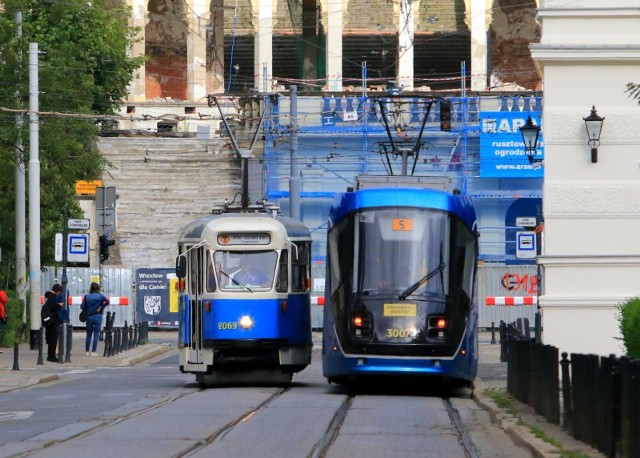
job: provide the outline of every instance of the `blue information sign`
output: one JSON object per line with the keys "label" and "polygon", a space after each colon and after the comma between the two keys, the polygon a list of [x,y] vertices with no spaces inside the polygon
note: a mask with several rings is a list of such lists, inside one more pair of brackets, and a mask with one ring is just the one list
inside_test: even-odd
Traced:
{"label": "blue information sign", "polygon": [[[541,112],[504,112],[482,112],[480,116],[480,176],[484,178],[542,178],[544,174],[544,167],[542,162],[530,163],[525,151],[521,133],[519,128],[525,124],[528,116],[531,116],[533,123],[541,126]],[[544,144],[541,130],[535,160],[542,160],[544,156]]]}
{"label": "blue information sign", "polygon": [[136,270],[136,308],[138,321],[145,321],[149,322],[150,327],[178,327],[178,298],[176,286],[177,279],[175,276],[175,269],[167,268],[141,268]]}

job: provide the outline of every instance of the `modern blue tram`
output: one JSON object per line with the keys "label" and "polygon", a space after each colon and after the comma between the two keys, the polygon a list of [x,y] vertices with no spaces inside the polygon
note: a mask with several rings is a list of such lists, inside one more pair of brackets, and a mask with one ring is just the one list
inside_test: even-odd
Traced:
{"label": "modern blue tram", "polygon": [[475,212],[468,198],[435,189],[378,187],[337,194],[329,213],[322,359],[324,376],[331,382],[348,385],[361,379],[401,375],[440,379],[457,386],[472,386],[477,372],[478,353],[477,334],[477,284],[478,235]]}
{"label": "modern blue tram", "polygon": [[178,241],[179,254],[176,262],[179,290],[179,363],[181,372],[195,374],[197,382],[212,383],[220,381],[259,381],[262,376],[280,375],[280,381],[289,382],[293,373],[301,371],[310,364],[312,345],[310,308],[311,238],[309,230],[301,223],[291,218],[264,212],[247,211],[213,214],[194,221],[184,227]]}

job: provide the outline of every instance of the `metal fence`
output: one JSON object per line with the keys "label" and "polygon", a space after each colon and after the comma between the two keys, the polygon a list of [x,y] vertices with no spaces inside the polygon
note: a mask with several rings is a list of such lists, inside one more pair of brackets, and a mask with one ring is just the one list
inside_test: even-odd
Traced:
{"label": "metal fence", "polygon": [[[559,424],[562,416],[562,427],[577,439],[590,445],[610,457],[632,458],[640,456],[640,371],[640,360],[631,360],[625,357],[572,354],[569,361],[567,353],[562,353],[562,359],[558,360],[558,349],[552,346],[539,344],[533,340],[507,334],[508,392],[517,399],[530,405],[550,422]],[[558,376],[560,367],[562,376]]]}
{"label": "metal fence", "polygon": [[[126,323],[131,324],[135,322],[135,298],[133,288],[134,281],[132,269],[118,268],[103,268],[99,269],[85,268],[67,268],[67,290],[70,297],[69,310],[70,323],[75,327],[84,327],[85,325],[79,321],[80,305],[83,296],[89,293],[90,284],[95,281],[101,285],[101,292],[111,298],[112,305],[106,307],[105,312],[115,313],[114,327],[122,327]],[[58,267],[46,267],[42,274],[41,281],[43,294],[55,283],[61,283],[62,279],[63,269]],[[103,319],[103,328],[106,324]]]}
{"label": "metal fence", "polygon": [[519,318],[526,318],[533,324],[537,310],[538,281],[537,276],[537,265],[483,265],[478,268],[478,296],[479,320],[478,327],[483,328],[491,328],[493,323],[496,327],[501,321],[508,323],[515,321]]}

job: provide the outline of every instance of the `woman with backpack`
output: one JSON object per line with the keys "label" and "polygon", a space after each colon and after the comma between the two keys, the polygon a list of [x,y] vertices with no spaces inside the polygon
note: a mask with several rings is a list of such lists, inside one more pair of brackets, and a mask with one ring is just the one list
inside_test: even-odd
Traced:
{"label": "woman with backpack", "polygon": [[45,337],[47,345],[47,361],[52,362],[58,362],[56,354],[56,350],[58,342],[58,328],[60,323],[59,318],[59,314],[61,307],[58,301],[58,297],[63,288],[57,283],[50,288],[52,289],[44,294],[45,301],[41,311],[41,324],[45,329]]}
{"label": "woman with backpack", "polygon": [[105,307],[109,305],[109,299],[100,292],[100,287],[98,283],[92,282],[90,288],[90,293],[84,296],[81,306],[81,310],[86,312],[86,340],[85,347],[86,351],[85,356],[99,356],[96,352],[102,323],[102,316]]}

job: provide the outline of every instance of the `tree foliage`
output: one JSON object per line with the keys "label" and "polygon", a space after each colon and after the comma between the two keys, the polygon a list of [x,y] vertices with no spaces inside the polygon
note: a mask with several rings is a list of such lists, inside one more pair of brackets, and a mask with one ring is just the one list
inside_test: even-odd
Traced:
{"label": "tree foliage", "polygon": [[[24,113],[22,130],[16,127],[16,113],[9,110],[26,110],[29,106],[29,43],[38,43],[39,105],[39,146],[41,213],[41,265],[53,265],[54,233],[63,231],[63,208],[67,208],[69,217],[80,217],[80,210],[73,196],[75,181],[99,179],[106,163],[97,146],[98,131],[95,120],[86,115],[108,115],[114,113],[126,96],[133,73],[143,62],[144,58],[131,58],[128,53],[137,30],[129,26],[130,11],[124,7],[107,8],[104,1],[56,0],[6,0],[0,15],[0,110],[0,245],[3,249],[0,267],[0,285],[11,281],[15,252],[15,175],[17,162],[24,164],[28,189],[30,151],[29,116]],[[22,34],[20,38],[16,22],[16,11],[22,11]],[[15,148],[19,140],[22,145],[21,152]]]}
{"label": "tree foliage", "polygon": [[640,359],[640,297],[634,297],[619,305],[619,327],[627,354],[631,358]]}
{"label": "tree foliage", "polygon": [[640,84],[632,83],[631,82],[627,84],[627,88],[625,92],[626,92],[630,95],[629,96],[637,100],[640,105]]}

